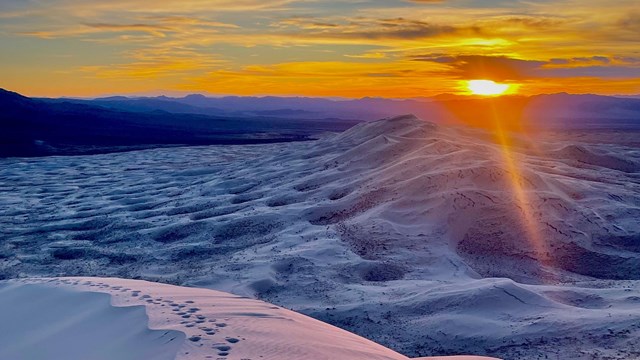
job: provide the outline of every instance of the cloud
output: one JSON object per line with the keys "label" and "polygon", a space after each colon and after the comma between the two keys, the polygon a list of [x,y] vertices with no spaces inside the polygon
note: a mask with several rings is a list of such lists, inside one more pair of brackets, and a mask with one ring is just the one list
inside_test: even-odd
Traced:
{"label": "cloud", "polygon": [[272,27],[280,28],[295,27],[303,29],[311,30],[324,29],[330,29],[339,27],[341,25],[327,21],[315,20],[314,18],[306,16],[295,16],[280,20],[271,24]]}
{"label": "cloud", "polygon": [[458,56],[446,56],[442,54],[414,56],[411,58],[416,61],[421,61],[434,62],[448,65],[451,74],[464,79],[490,79],[503,81],[506,80],[516,80],[530,77],[546,63],[541,61],[516,59],[507,57],[497,56],[464,55]]}
{"label": "cloud", "polygon": [[632,12],[619,20],[617,24],[624,30],[640,33],[640,13]]}
{"label": "cloud", "polygon": [[640,77],[640,67],[635,63],[622,61],[619,57],[614,59],[604,56],[599,56],[566,58],[557,58],[545,61],[520,59],[503,56],[461,55],[455,56],[449,56],[442,54],[428,54],[426,55],[415,55],[410,58],[415,61],[423,61],[448,65],[448,73],[461,79],[489,79],[499,81],[510,81],[529,80],[539,78],[569,78],[573,77],[610,78],[635,78]]}
{"label": "cloud", "polygon": [[290,62],[258,66],[246,66],[238,70],[228,69],[220,69],[194,79],[192,84],[186,90],[203,89],[211,92],[243,94],[267,94],[329,96],[359,97],[364,96],[412,97],[417,93],[425,95],[433,95],[445,91],[448,86],[456,86],[455,80],[441,82],[435,84],[422,80],[437,77],[440,66],[431,64],[391,63],[350,62],[330,61],[322,62],[313,61],[309,62]]}
{"label": "cloud", "polygon": [[138,13],[175,14],[191,14],[221,12],[268,11],[281,9],[296,0],[272,0],[268,1],[258,0],[215,0],[215,4],[209,0],[112,0],[108,1],[92,0],[50,0],[44,1],[14,0],[3,0],[0,4],[3,16],[38,15],[55,14],[69,16],[90,16],[95,17],[108,13],[131,14]]}
{"label": "cloud", "polygon": [[166,37],[165,32],[176,31],[176,30],[166,26],[150,24],[120,24],[98,23],[88,23],[83,25],[99,30],[97,31],[112,32],[145,32],[155,36],[162,37]]}
{"label": "cloud", "polygon": [[110,33],[117,34],[128,32],[147,33],[156,37],[166,37],[168,33],[188,33],[196,29],[208,30],[212,33],[214,29],[239,29],[239,25],[204,19],[192,16],[138,15],[132,18],[135,21],[144,21],[142,22],[127,22],[120,23],[99,21],[93,22],[85,22],[43,30],[21,31],[16,34],[51,39],[55,38],[72,37],[93,34],[106,34]]}
{"label": "cloud", "polygon": [[[613,61],[611,58],[604,56],[592,56],[590,57],[576,57],[567,59],[565,58],[554,58],[549,60],[547,64],[556,65],[562,65],[575,64],[582,65],[597,64],[595,65],[609,64]],[[624,62],[623,60],[618,62]]]}
{"label": "cloud", "polygon": [[[106,82],[127,88],[182,86],[191,88],[219,86],[229,92],[244,93],[263,91],[282,86],[282,90],[331,95],[332,91],[344,94],[406,94],[421,95],[428,92],[455,91],[459,79],[477,77],[545,84],[546,88],[583,84],[604,89],[623,88],[640,90],[630,79],[637,77],[640,66],[637,45],[640,20],[635,0],[619,0],[614,7],[606,0],[581,1],[577,0],[540,1],[476,0],[445,1],[397,0],[328,1],[312,0],[109,0],[1,0],[0,5],[0,46],[13,50],[4,54],[0,78],[12,78],[17,86],[37,86],[41,78],[55,71],[73,74],[82,69],[82,79],[69,79],[73,83],[88,82],[86,88],[97,89]],[[56,61],[58,55],[68,56],[66,61]]]}
{"label": "cloud", "polygon": [[140,17],[140,19],[155,21],[159,22],[163,24],[174,25],[196,25],[200,26],[221,28],[236,29],[241,27],[235,24],[216,21],[210,20],[195,16],[188,16],[166,15],[145,15]]}
{"label": "cloud", "polygon": [[519,15],[517,16],[509,15],[507,16],[500,16],[490,19],[485,26],[496,29],[507,28],[511,29],[515,26],[527,29],[549,30],[556,29],[560,26],[569,23],[569,19],[561,17],[546,15],[529,16]]}
{"label": "cloud", "polygon": [[445,25],[400,17],[396,18],[366,18],[362,17],[348,18],[338,18],[333,21],[319,21],[313,18],[301,17],[293,17],[273,23],[273,27],[286,30],[296,30],[296,32],[288,32],[289,36],[300,38],[345,39],[378,40],[398,39],[405,40],[415,40],[453,34],[462,30],[450,25]]}
{"label": "cloud", "polygon": [[80,71],[102,79],[144,79],[146,80],[160,78],[180,78],[186,76],[195,76],[200,73],[213,70],[226,64],[224,60],[208,55],[203,54],[193,49],[173,47],[149,47],[128,52],[125,56],[126,62],[118,64],[84,66],[80,68]]}
{"label": "cloud", "polygon": [[385,53],[381,52],[366,52],[368,53],[358,54],[346,54],[343,56],[350,58],[374,59],[384,59],[388,57],[389,56]]}

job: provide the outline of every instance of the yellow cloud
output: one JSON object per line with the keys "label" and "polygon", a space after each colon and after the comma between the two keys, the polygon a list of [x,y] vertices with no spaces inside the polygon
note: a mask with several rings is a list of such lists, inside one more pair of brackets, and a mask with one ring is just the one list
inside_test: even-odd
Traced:
{"label": "yellow cloud", "polygon": [[[100,1],[52,0],[18,7],[1,13],[0,36],[4,48],[11,48],[15,59],[0,68],[0,77],[11,80],[5,85],[37,88],[59,46],[73,60],[84,57],[85,44],[104,52],[104,61],[93,57],[90,62],[55,69],[57,76],[81,71],[81,78],[67,80],[78,84],[93,81],[90,87],[68,86],[75,91],[112,91],[114,86],[154,89],[164,87],[241,94],[262,93],[358,96],[416,96],[455,91],[459,80],[445,63],[412,61],[426,54],[462,59],[477,57],[503,57],[542,64],[543,75],[536,74],[536,84],[525,76],[522,92],[569,90],[580,93],[580,86],[588,86],[590,91],[637,92],[637,42],[638,35],[636,1],[620,0],[613,6],[605,0],[584,1],[572,0],[521,3],[520,8],[492,6],[453,7],[448,1],[405,1],[382,6],[373,2],[351,7],[345,2],[338,11],[319,1],[197,0],[174,1],[126,0]],[[16,46],[26,41],[34,41],[31,47]],[[457,62],[457,69],[465,69],[464,64]],[[494,73],[509,74],[505,68]],[[596,57],[609,59],[606,64]]]}

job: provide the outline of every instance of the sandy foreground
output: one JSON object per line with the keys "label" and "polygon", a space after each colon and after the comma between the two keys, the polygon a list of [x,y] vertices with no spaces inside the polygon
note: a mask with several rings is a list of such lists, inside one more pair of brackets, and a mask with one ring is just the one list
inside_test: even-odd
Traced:
{"label": "sandy foreground", "polygon": [[[144,281],[112,278],[71,277],[67,278],[33,278],[0,282],[0,327],[3,335],[0,339],[0,359],[188,359],[372,359],[409,359],[404,356],[369,340],[298,313],[261,301],[213,290],[175,286]],[[463,356],[431,359],[471,360],[488,358]]]}

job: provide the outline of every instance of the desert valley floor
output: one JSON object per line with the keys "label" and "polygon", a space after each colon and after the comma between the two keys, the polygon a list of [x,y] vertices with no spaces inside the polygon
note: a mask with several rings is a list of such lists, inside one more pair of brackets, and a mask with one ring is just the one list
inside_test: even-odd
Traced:
{"label": "desert valley floor", "polygon": [[640,145],[636,132],[553,134],[497,140],[489,132],[437,125],[409,116],[361,124],[341,134],[328,134],[316,141],[262,145],[184,147],[87,156],[0,159],[0,272],[0,279],[59,276],[108,276],[208,288],[259,299],[312,316],[375,341],[410,357],[457,354],[489,355],[506,359],[630,359],[640,357]]}

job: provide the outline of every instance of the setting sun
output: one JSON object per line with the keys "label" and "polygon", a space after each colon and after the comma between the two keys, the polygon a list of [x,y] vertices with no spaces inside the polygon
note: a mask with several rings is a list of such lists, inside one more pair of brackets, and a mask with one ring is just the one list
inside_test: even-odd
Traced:
{"label": "setting sun", "polygon": [[502,95],[508,91],[511,86],[507,84],[502,84],[489,80],[471,80],[467,82],[467,87],[470,92],[475,95],[491,96],[495,96]]}

